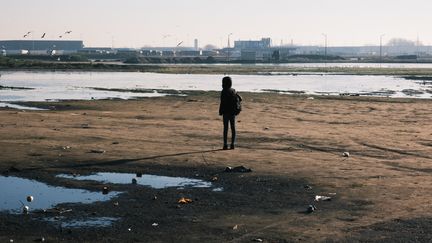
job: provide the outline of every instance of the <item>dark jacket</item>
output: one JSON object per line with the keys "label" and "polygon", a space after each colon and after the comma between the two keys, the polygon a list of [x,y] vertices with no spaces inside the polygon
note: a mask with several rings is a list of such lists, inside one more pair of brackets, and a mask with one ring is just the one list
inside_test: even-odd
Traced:
{"label": "dark jacket", "polygon": [[219,111],[219,115],[235,115],[235,109],[237,100],[236,96],[237,96],[235,89],[231,88],[226,88],[228,89],[224,89],[221,91],[220,104]]}

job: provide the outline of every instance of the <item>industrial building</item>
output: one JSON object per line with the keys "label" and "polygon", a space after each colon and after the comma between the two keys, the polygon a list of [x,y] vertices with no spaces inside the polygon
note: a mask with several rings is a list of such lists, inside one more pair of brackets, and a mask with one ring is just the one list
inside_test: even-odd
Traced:
{"label": "industrial building", "polygon": [[31,55],[54,55],[52,54],[60,55],[76,53],[84,47],[83,41],[79,40],[5,40],[0,42],[0,48],[5,55],[20,55],[24,54]]}

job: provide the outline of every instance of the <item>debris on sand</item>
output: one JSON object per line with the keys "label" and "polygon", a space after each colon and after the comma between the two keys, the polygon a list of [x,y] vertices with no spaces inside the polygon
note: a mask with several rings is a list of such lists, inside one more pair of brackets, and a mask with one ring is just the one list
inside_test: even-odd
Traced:
{"label": "debris on sand", "polygon": [[265,127],[264,130],[270,130],[270,128],[269,127]]}
{"label": "debris on sand", "polygon": [[182,199],[181,197],[178,201],[179,204],[185,204],[192,203],[192,199],[182,197]]}
{"label": "debris on sand", "polygon": [[348,152],[343,152],[342,156],[345,157],[350,157],[350,153]]}
{"label": "debris on sand", "polygon": [[234,230],[238,230],[238,227],[240,226],[236,225],[235,226],[234,225],[232,229]]}
{"label": "debris on sand", "polygon": [[229,166],[225,168],[225,172],[230,172],[245,173],[252,172],[252,170],[251,169],[244,166],[231,167]]}
{"label": "debris on sand", "polygon": [[306,211],[307,213],[311,213],[317,210],[317,208],[313,205],[309,205]]}
{"label": "debris on sand", "polygon": [[260,238],[257,238],[252,240],[255,242],[262,242],[264,241]]}
{"label": "debris on sand", "polygon": [[315,197],[315,201],[318,201],[316,202],[321,201],[329,201],[333,198],[327,196],[323,196],[317,195]]}
{"label": "debris on sand", "polygon": [[106,152],[105,150],[97,149],[93,149],[89,151],[92,153],[95,153],[102,154]]}
{"label": "debris on sand", "polygon": [[307,100],[314,100],[314,97],[308,97]]}
{"label": "debris on sand", "polygon": [[62,149],[65,150],[70,150],[72,148],[69,146],[63,146]]}
{"label": "debris on sand", "polygon": [[159,226],[159,224],[157,223],[153,223],[152,226],[155,227]]}

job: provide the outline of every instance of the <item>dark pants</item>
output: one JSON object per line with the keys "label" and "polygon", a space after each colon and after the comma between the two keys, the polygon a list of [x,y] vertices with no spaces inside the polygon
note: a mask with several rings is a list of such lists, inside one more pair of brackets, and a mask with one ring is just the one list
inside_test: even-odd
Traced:
{"label": "dark pants", "polygon": [[228,130],[228,126],[230,123],[232,135],[231,140],[231,145],[234,145],[235,143],[236,136],[235,121],[235,115],[223,114],[223,126],[224,124],[223,136],[224,146],[228,144],[227,141]]}

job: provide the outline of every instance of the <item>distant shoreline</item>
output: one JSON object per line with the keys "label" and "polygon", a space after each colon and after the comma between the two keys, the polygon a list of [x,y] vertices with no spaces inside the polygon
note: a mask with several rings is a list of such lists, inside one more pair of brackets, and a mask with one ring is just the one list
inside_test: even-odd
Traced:
{"label": "distant shoreline", "polygon": [[432,68],[398,68],[386,67],[385,68],[375,67],[296,67],[284,65],[267,65],[263,64],[255,65],[242,64],[237,65],[227,64],[141,64],[131,64],[97,63],[91,62],[48,62],[21,60],[0,61],[0,71],[69,71],[92,72],[96,71],[101,72],[146,72],[176,74],[208,74],[267,75],[294,75],[317,74],[352,75],[380,75],[403,76],[428,76],[432,75]]}

